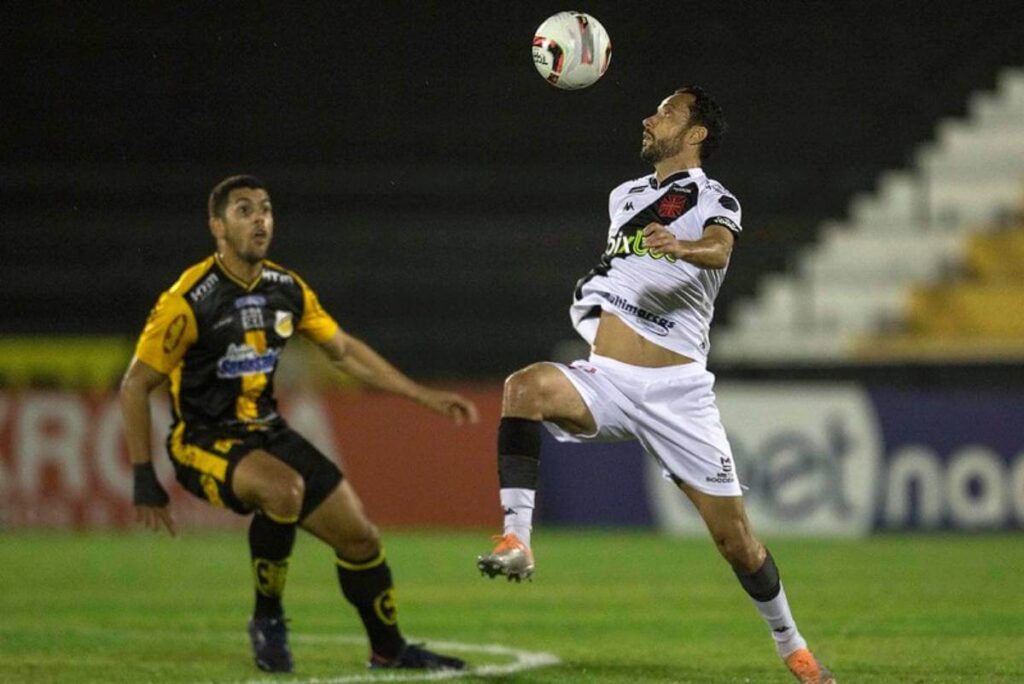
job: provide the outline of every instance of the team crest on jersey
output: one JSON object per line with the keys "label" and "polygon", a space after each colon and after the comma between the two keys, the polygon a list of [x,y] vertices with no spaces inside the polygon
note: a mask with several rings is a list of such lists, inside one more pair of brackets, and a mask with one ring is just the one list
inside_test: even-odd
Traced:
{"label": "team crest on jersey", "polygon": [[671,191],[663,196],[659,202],[656,210],[659,217],[663,219],[671,220],[675,220],[685,212],[688,202],[688,197],[684,194]]}
{"label": "team crest on jersey", "polygon": [[294,333],[294,327],[293,316],[291,312],[278,310],[275,313],[275,318],[274,329],[278,336],[282,338],[288,338]]}

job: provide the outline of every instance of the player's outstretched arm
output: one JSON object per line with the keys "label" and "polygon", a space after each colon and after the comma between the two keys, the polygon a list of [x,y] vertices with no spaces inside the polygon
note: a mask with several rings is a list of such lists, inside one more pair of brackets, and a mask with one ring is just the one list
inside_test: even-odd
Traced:
{"label": "player's outstretched arm", "polygon": [[134,357],[122,381],[119,396],[126,439],[133,466],[134,481],[133,500],[136,512],[136,519],[150,529],[157,531],[163,525],[173,537],[177,534],[175,522],[169,508],[169,497],[159,482],[154,471],[150,451],[151,422],[149,399],[150,392],[167,380],[167,376]]}
{"label": "player's outstretched arm", "polygon": [[644,228],[644,247],[656,251],[663,252],[704,269],[722,269],[728,264],[735,238],[727,228],[717,225],[707,226],[700,240],[692,241],[678,240],[663,224],[651,223]]}
{"label": "player's outstretched arm", "polygon": [[326,342],[321,345],[336,368],[373,387],[413,399],[430,409],[451,419],[458,425],[468,422],[475,424],[478,420],[478,410],[473,402],[455,393],[432,389],[413,381],[364,342],[340,330]]}

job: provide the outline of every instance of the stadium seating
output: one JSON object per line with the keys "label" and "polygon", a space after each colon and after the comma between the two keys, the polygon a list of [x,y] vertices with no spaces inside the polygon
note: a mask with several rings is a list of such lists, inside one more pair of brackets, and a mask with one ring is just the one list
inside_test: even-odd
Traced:
{"label": "stadium seating", "polygon": [[[717,358],[737,362],[812,360],[829,362],[886,357],[913,358],[916,353],[941,355],[944,349],[959,358],[988,350],[1024,356],[1024,327],[1016,313],[1024,302],[1021,231],[1007,230],[1024,209],[1024,69],[1003,71],[996,92],[974,94],[967,119],[941,122],[935,140],[917,151],[915,169],[883,173],[876,192],[853,198],[848,221],[826,221],[819,230],[820,241],[802,252],[789,272],[765,278],[757,298],[735,304],[731,326],[715,334]],[[971,342],[952,345],[944,341],[950,337]]]}
{"label": "stadium seating", "polygon": [[952,280],[915,288],[911,291],[902,330],[886,334],[870,335],[860,341],[855,350],[856,356],[866,359],[908,360],[918,358],[975,359],[981,357],[1000,359],[1020,359],[1024,354],[1024,318],[1019,315],[1024,306],[1024,223],[1006,229],[972,235],[968,239],[960,276]]}
{"label": "stadium seating", "polygon": [[[274,191],[280,222],[272,256],[306,276],[340,320],[414,375],[493,377],[552,354],[552,347],[576,339],[565,313],[574,281],[595,264],[605,241],[607,190],[626,178],[648,172],[636,155],[640,121],[678,79],[697,79],[721,99],[731,128],[707,171],[737,194],[744,208],[745,232],[719,300],[716,327],[736,323],[739,359],[803,354],[842,359],[848,336],[897,324],[907,283],[948,275],[960,224],[992,219],[991,202],[972,203],[983,192],[1002,202],[1014,190],[1007,180],[1020,158],[1020,140],[998,134],[1020,120],[1022,87],[1005,76],[993,94],[975,97],[967,121],[939,125],[936,142],[913,158],[912,151],[946,117],[962,116],[971,90],[995,87],[999,65],[1020,63],[1019,1],[991,0],[985,10],[956,11],[937,3],[825,3],[809,13],[803,0],[777,0],[771,3],[712,3],[687,41],[687,51],[716,57],[680,71],[667,70],[653,51],[617,50],[612,75],[594,89],[566,95],[543,85],[524,56],[505,55],[502,41],[483,41],[473,58],[452,70],[447,50],[424,50],[438,77],[415,85],[421,107],[413,117],[394,111],[394,92],[406,93],[407,56],[403,51],[339,50],[338,44],[362,44],[361,25],[329,2],[319,22],[285,8],[242,16],[215,2],[139,31],[126,12],[81,28],[69,13],[39,2],[19,9],[18,54],[39,58],[9,58],[0,222],[13,234],[3,245],[5,313],[0,332],[6,337],[123,336],[115,358],[138,332],[157,293],[210,249],[202,195],[217,179],[245,169],[266,179]],[[863,195],[849,206],[858,217],[819,231],[823,218],[838,216],[854,193],[871,188],[881,169],[913,166],[940,184],[926,213],[915,173],[887,173],[876,194]],[[482,17],[533,27],[535,10],[523,3],[448,18],[454,34],[476,35]],[[887,236],[920,232],[922,213],[937,244],[915,248],[913,261],[891,257],[907,248],[851,237],[850,223]],[[412,43],[435,12],[431,4],[404,6],[397,44]],[[272,97],[255,97],[243,108],[225,107],[217,84],[229,82],[254,92],[274,83]],[[832,283],[869,279],[881,312]],[[0,378],[24,378],[25,363],[0,358]],[[827,261],[803,248],[836,232]],[[270,48],[249,38],[269,31],[295,49]],[[622,5],[607,16],[616,25],[643,19]],[[864,252],[864,270],[849,272],[843,250]],[[209,27],[223,23],[242,28],[211,39]],[[732,346],[724,337],[712,359],[727,362]],[[451,116],[448,103],[458,103],[474,116]],[[973,181],[945,172],[950,161]],[[66,371],[48,367],[45,384]],[[743,49],[720,51],[723,39]],[[629,76],[659,72],[666,80]],[[870,21],[871,32],[847,30]]]}

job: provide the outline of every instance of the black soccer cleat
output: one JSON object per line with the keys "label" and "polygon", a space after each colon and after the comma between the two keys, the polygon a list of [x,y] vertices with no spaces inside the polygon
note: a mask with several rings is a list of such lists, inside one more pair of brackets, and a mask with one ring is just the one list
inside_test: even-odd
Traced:
{"label": "black soccer cleat", "polygon": [[262,671],[274,673],[291,673],[293,669],[293,660],[288,644],[288,635],[287,628],[284,618],[259,618],[253,617],[248,624],[248,632],[251,642],[256,666]]}
{"label": "black soccer cleat", "polygon": [[376,654],[372,654],[368,665],[370,669],[413,669],[436,670],[462,670],[466,669],[466,663],[460,659],[435,653],[425,648],[421,645],[406,643],[396,657],[389,659],[384,658]]}

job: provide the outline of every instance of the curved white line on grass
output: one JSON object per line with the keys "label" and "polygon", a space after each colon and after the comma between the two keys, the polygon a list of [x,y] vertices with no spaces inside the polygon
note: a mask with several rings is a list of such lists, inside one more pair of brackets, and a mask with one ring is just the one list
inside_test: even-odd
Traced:
{"label": "curved white line on grass", "polygon": [[[477,677],[489,677],[507,675],[527,670],[559,664],[561,659],[551,653],[522,650],[496,644],[475,644],[445,641],[430,641],[429,646],[438,650],[457,653],[477,653],[514,658],[512,662],[503,664],[486,664],[459,671],[448,670],[419,672],[401,672],[375,671],[371,673],[324,678],[288,679],[289,684],[348,684],[374,682],[393,682],[446,680],[470,676]],[[365,636],[294,634],[290,637],[293,642],[318,643],[342,643],[365,644]],[[244,684],[280,684],[280,679],[265,678],[248,680]]]}

